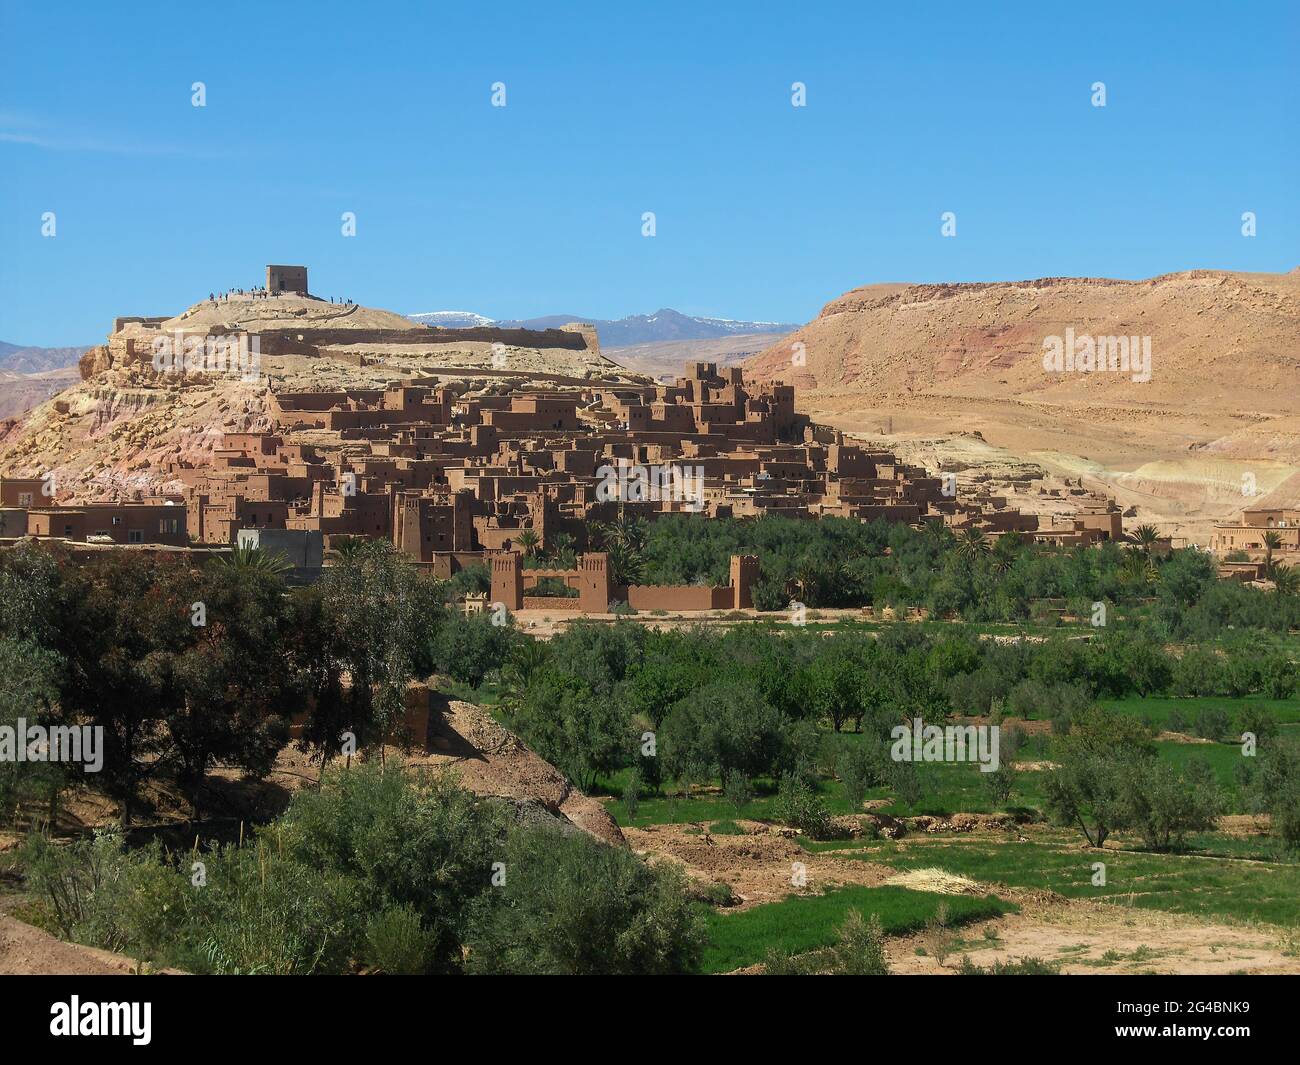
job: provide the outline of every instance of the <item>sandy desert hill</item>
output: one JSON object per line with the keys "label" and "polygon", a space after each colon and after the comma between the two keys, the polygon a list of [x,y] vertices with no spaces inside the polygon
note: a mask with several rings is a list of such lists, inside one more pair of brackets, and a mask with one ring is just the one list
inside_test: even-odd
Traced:
{"label": "sandy desert hill", "polygon": [[[1248,506],[1300,504],[1300,270],[1279,274],[1195,270],[1138,281],[1080,278],[942,285],[880,284],[855,289],[828,303],[816,319],[746,363],[747,373],[799,385],[799,407],[819,420],[868,437],[890,437],[909,457],[948,468],[988,472],[1035,468],[1108,491],[1144,520],[1158,522],[1171,532],[1204,541],[1212,522]],[[1151,376],[1145,383],[1123,372],[1048,372],[1043,365],[1044,340],[1074,335],[1151,337]],[[1254,483],[1256,495],[1243,497],[1244,483]]]}

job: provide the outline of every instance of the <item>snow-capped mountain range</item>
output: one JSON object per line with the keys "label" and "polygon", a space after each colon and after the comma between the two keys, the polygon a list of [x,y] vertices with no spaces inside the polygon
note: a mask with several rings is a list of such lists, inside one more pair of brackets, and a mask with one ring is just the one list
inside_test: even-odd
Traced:
{"label": "snow-capped mountain range", "polygon": [[494,320],[473,312],[463,311],[436,311],[405,315],[410,319],[424,325],[436,327],[451,328],[469,328],[494,325]]}
{"label": "snow-capped mountain range", "polygon": [[547,329],[574,322],[588,323],[596,326],[602,348],[615,348],[662,341],[711,339],[752,334],[785,334],[799,328],[798,324],[768,322],[740,321],[722,318],[690,316],[665,307],[649,315],[634,315],[616,320],[602,320],[580,315],[552,315],[524,320],[493,320],[468,311],[438,311],[406,315],[411,319],[422,324],[447,328],[467,328],[492,325],[503,328]]}

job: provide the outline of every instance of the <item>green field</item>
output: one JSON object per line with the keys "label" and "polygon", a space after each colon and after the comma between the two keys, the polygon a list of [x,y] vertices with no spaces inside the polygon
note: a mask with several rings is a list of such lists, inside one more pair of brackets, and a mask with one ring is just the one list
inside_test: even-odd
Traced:
{"label": "green field", "polygon": [[865,916],[878,915],[885,935],[901,935],[919,930],[932,918],[942,902],[947,904],[952,926],[1016,911],[1015,905],[994,897],[953,896],[889,886],[872,888],[851,886],[812,896],[797,896],[734,914],[710,910],[706,914],[710,943],[704,957],[703,968],[706,973],[723,973],[763,961],[769,949],[796,955],[828,946],[836,942],[836,931],[853,908]]}
{"label": "green field", "polygon": [[1265,696],[1253,695],[1244,697],[1203,697],[1185,698],[1163,697],[1131,697],[1120,699],[1098,699],[1101,705],[1157,724],[1166,729],[1170,714],[1176,711],[1189,721],[1194,721],[1201,708],[1222,709],[1234,720],[1242,709],[1253,708],[1266,710],[1275,716],[1280,724],[1300,724],[1300,695],[1286,699],[1271,699]]}
{"label": "green field", "polygon": [[[1295,862],[1264,862],[1191,854],[1163,854],[1107,847],[1100,851],[1078,847],[1071,835],[1062,832],[1059,842],[997,842],[975,837],[950,837],[903,843],[884,841],[860,844],[838,851],[846,859],[882,863],[902,870],[934,867],[984,883],[1051,890],[1068,898],[1088,898],[1136,908],[1162,910],[1219,918],[1255,920],[1293,927],[1300,925],[1300,865]],[[1093,886],[1093,862],[1105,863],[1106,885]]]}

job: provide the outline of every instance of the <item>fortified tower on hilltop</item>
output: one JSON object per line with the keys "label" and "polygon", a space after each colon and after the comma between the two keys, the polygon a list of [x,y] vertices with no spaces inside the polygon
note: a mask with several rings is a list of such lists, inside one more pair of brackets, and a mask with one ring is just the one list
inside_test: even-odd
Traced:
{"label": "fortified tower on hilltop", "polygon": [[309,293],[306,266],[278,265],[269,265],[265,268],[267,272],[266,289],[269,294],[288,293],[304,295]]}

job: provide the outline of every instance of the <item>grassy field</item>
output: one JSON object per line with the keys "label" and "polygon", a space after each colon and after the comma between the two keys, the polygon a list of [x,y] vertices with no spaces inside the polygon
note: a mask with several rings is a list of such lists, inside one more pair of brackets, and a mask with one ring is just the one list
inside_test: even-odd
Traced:
{"label": "grassy field", "polygon": [[1167,728],[1170,715],[1176,711],[1187,721],[1192,722],[1202,708],[1225,710],[1234,723],[1241,709],[1252,708],[1265,710],[1274,715],[1280,724],[1300,724],[1300,695],[1286,699],[1272,699],[1258,694],[1239,698],[1221,697],[1203,697],[1185,698],[1132,696],[1120,699],[1098,699],[1101,705],[1157,724],[1162,728]]}
{"label": "grassy field", "polygon": [[951,926],[994,917],[1018,908],[996,897],[951,896],[887,886],[871,888],[854,886],[837,889],[818,896],[797,896],[735,914],[710,910],[706,915],[710,941],[704,957],[704,972],[723,973],[762,961],[769,949],[798,954],[831,945],[836,941],[836,931],[853,908],[865,915],[877,914],[886,935],[900,935],[921,929],[935,914],[941,902],[948,905]]}
{"label": "grassy field", "polygon": [[[1262,862],[1193,854],[1161,854],[1108,847],[1098,851],[1078,847],[1073,836],[1062,832],[1058,842],[1004,842],[970,837],[860,843],[851,847],[822,848],[850,860],[879,862],[900,869],[937,868],[984,883],[1051,890],[1066,897],[1101,900],[1123,906],[1233,919],[1253,920],[1300,927],[1300,863],[1290,862]],[[1093,885],[1095,861],[1105,863],[1105,886]]]}

